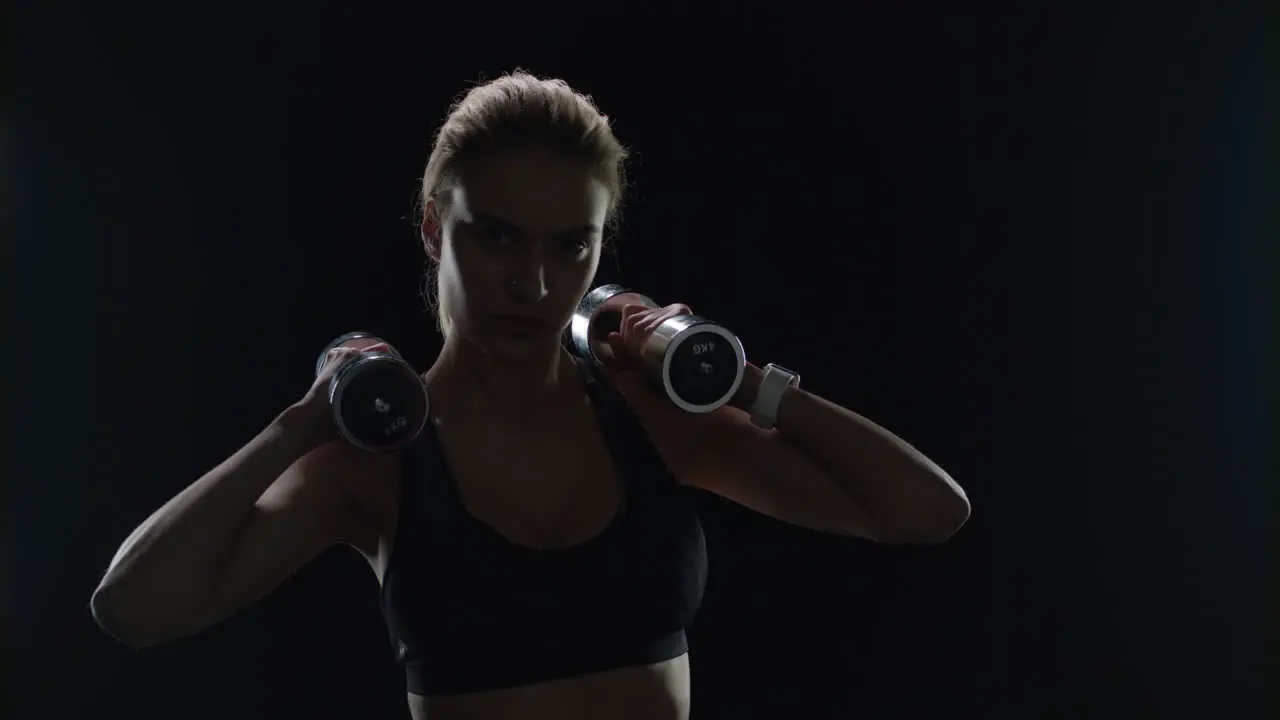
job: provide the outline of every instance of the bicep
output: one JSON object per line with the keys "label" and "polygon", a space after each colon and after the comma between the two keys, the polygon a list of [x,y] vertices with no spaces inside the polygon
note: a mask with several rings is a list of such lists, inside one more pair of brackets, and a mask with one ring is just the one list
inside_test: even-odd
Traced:
{"label": "bicep", "polygon": [[353,475],[367,471],[354,449],[333,444],[315,451],[297,462],[274,482],[257,500],[231,555],[226,560],[219,578],[217,589],[208,606],[210,621],[217,621],[253,603],[277,587],[304,565],[335,544],[351,540],[359,515],[347,489]]}

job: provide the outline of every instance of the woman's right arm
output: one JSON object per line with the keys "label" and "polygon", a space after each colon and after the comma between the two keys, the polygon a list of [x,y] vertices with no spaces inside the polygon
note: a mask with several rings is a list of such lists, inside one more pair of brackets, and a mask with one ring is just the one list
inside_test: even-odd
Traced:
{"label": "woman's right arm", "polygon": [[97,623],[113,637],[133,647],[144,647],[194,634],[257,600],[327,548],[350,537],[359,516],[346,490],[351,478],[369,474],[375,458],[331,437],[320,380],[327,380],[327,371],[304,400],[283,413],[244,447],[163,505],[130,534],[117,552],[90,603]]}

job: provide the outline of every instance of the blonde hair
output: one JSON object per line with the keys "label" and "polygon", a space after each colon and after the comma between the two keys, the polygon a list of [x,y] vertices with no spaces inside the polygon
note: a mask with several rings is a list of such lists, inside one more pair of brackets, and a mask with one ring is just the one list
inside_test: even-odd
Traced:
{"label": "blonde hair", "polygon": [[[467,159],[496,151],[531,145],[541,146],[589,164],[598,179],[610,190],[609,228],[614,226],[625,187],[625,162],[629,153],[614,136],[607,117],[600,112],[590,97],[576,91],[561,79],[543,79],[518,70],[471,89],[453,104],[435,139],[432,152],[422,178],[421,202],[424,208],[431,202],[442,218],[449,192],[457,181],[459,168]],[[439,300],[438,267],[431,267],[427,280],[427,301],[434,302],[441,331],[447,334],[452,324],[447,309]]]}

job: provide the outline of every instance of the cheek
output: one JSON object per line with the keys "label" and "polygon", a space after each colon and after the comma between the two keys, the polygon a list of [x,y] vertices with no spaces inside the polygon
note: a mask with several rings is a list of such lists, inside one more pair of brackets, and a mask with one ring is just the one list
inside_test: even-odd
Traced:
{"label": "cheek", "polygon": [[486,257],[480,249],[469,243],[451,243],[446,246],[446,263],[442,263],[442,269],[446,268],[452,276],[453,285],[467,292],[483,291],[493,283],[493,278],[501,273],[491,258]]}
{"label": "cheek", "polygon": [[587,291],[593,283],[598,265],[598,254],[581,260],[559,262],[552,264],[554,274],[553,291],[557,296],[571,301],[575,304]]}
{"label": "cheek", "polygon": [[577,273],[575,279],[576,293],[579,299],[590,289],[594,282],[599,263],[599,251],[597,249],[588,260],[580,264],[577,269]]}
{"label": "cheek", "polygon": [[468,306],[467,297],[475,292],[470,286],[474,281],[472,275],[466,271],[467,260],[456,253],[450,243],[446,243],[442,250],[438,271],[438,285],[437,289],[441,303],[456,320],[466,315]]}

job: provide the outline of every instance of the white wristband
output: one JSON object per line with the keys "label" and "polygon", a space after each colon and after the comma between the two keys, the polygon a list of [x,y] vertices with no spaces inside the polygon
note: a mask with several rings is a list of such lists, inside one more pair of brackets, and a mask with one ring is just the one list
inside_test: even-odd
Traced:
{"label": "white wristband", "polygon": [[800,378],[798,374],[777,365],[771,363],[765,366],[763,376],[750,412],[751,422],[762,429],[771,429],[776,425],[778,409],[784,392],[789,388],[798,387]]}

